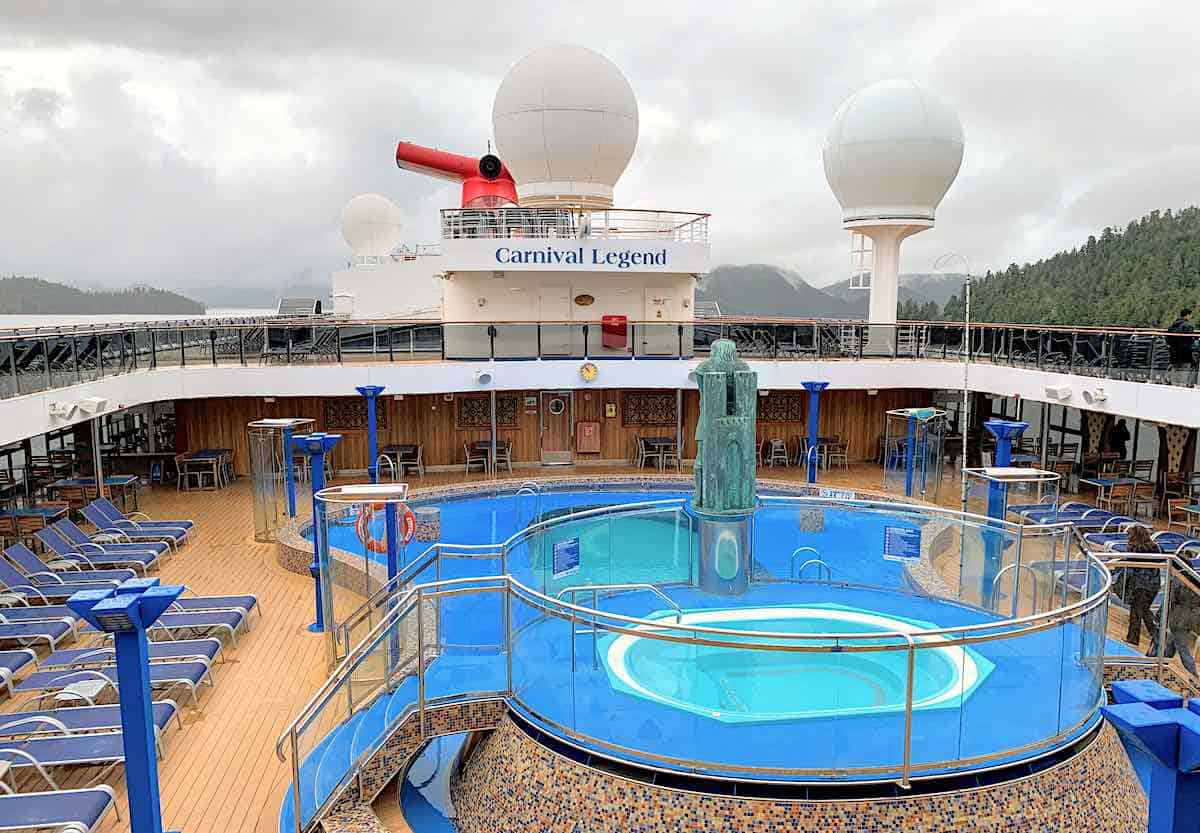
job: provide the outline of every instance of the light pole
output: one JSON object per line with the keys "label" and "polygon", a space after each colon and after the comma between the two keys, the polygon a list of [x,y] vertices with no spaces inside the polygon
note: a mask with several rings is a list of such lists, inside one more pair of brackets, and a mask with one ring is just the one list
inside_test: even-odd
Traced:
{"label": "light pole", "polygon": [[967,467],[967,448],[970,411],[969,375],[970,357],[970,327],[971,279],[969,261],[965,256],[956,252],[948,252],[937,258],[934,263],[934,270],[944,269],[948,263],[956,259],[961,260],[964,266],[965,277],[964,284],[963,372],[962,407],[960,417],[962,452],[960,473],[961,487],[961,510],[967,512],[968,496],[968,487],[966,479],[961,470]]}

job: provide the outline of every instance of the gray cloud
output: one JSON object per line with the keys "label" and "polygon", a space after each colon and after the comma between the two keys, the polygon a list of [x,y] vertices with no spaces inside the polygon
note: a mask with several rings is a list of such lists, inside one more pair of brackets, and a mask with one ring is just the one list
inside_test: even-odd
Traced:
{"label": "gray cloud", "polygon": [[391,154],[401,138],[471,153],[482,152],[490,133],[491,96],[507,68],[529,50],[551,42],[579,41],[610,56],[630,76],[643,114],[640,146],[617,190],[620,205],[712,211],[714,260],[772,262],[795,269],[817,284],[841,278],[848,242],[822,173],[820,151],[826,124],[841,100],[862,84],[893,75],[911,76],[940,90],[958,108],[968,137],[964,168],[939,211],[938,227],[905,242],[903,269],[925,272],[948,249],[967,255],[975,271],[1043,257],[1149,210],[1196,203],[1200,189],[1200,77],[1191,66],[1200,13],[1193,3],[1123,4],[1030,3],[997,11],[997,3],[880,2],[856,4],[744,2],[734,16],[718,5],[611,1],[598,11],[578,4],[433,4],[360,2],[29,2],[0,0],[0,270],[95,284],[145,283],[174,288],[322,280],[348,256],[336,228],[343,202],[363,190],[383,192],[402,206],[411,243],[435,238],[438,208],[455,205],[455,187],[395,170]]}

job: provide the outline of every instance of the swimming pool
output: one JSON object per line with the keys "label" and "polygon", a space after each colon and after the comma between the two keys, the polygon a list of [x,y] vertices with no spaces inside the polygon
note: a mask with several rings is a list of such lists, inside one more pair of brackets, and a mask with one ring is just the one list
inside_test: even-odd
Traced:
{"label": "swimming pool", "polygon": [[[732,646],[695,645],[643,637],[654,627],[640,624],[630,633],[605,637],[600,651],[614,689],[725,722],[749,722],[904,711],[907,703],[907,653],[893,637],[858,641],[849,644],[890,646],[894,649],[856,653],[741,650]],[[780,606],[684,611],[677,625],[714,625],[738,630],[804,634],[903,633],[937,629],[934,623],[899,618],[834,603],[803,606]],[[991,672],[993,665],[974,650],[949,644],[943,636],[918,638],[924,647],[915,653],[913,708],[960,707]],[[811,639],[792,642],[797,646],[823,649],[835,644],[834,640]],[[645,618],[677,621],[673,611],[658,611]]]}

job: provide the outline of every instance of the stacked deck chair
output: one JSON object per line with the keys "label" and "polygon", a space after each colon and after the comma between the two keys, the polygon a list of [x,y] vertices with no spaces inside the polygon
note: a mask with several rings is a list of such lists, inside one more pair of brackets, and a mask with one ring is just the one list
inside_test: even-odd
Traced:
{"label": "stacked deck chair", "polygon": [[[153,662],[198,659],[213,664],[221,655],[221,641],[212,637],[203,639],[149,642],[149,660]],[[110,644],[97,644],[88,647],[56,650],[38,664],[40,670],[58,670],[110,665],[115,662],[115,650]]]}
{"label": "stacked deck chair", "polygon": [[100,540],[110,538],[118,542],[129,543],[156,542],[167,543],[174,550],[187,538],[188,533],[185,529],[168,527],[152,528],[113,525],[94,503],[84,506],[80,510],[86,520],[95,527]]}
{"label": "stacked deck chair", "polygon": [[90,504],[108,523],[109,527],[135,532],[153,532],[164,530],[183,533],[179,540],[181,544],[188,539],[195,530],[195,522],[189,519],[169,520],[156,520],[141,512],[135,512],[127,515],[123,513],[107,497],[99,497]]}
{"label": "stacked deck chair", "polygon": [[17,543],[5,550],[3,554],[22,572],[29,578],[57,579],[64,582],[113,581],[121,582],[138,577],[134,570],[125,568],[119,569],[84,569],[87,562],[77,558],[56,558],[50,562],[45,562],[23,544]]}
{"label": "stacked deck chair", "polygon": [[143,575],[150,569],[157,567],[160,559],[167,554],[166,545],[159,542],[146,542],[134,545],[123,543],[99,543],[92,540],[72,522],[65,520],[36,531],[35,535],[42,544],[59,559],[76,561],[92,570],[100,566],[108,566],[134,569]]}
{"label": "stacked deck chair", "polygon": [[14,794],[0,794],[0,831],[48,829],[74,833],[90,833],[98,828],[110,810],[115,808],[113,789],[104,784],[90,788]]}
{"label": "stacked deck chair", "polygon": [[[30,649],[0,651],[0,684],[11,696],[15,693],[13,687],[13,680],[15,676],[28,666],[36,664],[36,653]],[[0,724],[4,717],[0,716]]]}

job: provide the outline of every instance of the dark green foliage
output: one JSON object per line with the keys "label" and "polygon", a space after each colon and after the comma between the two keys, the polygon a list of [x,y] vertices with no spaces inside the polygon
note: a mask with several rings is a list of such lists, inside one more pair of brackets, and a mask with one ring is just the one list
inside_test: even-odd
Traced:
{"label": "dark green foliage", "polygon": [[[1106,227],[1098,239],[1091,236],[1083,246],[1025,266],[1010,265],[1003,273],[990,273],[974,281],[972,289],[972,321],[988,322],[1164,328],[1172,322],[1182,307],[1200,307],[1200,208],[1191,207],[1178,211],[1155,211],[1130,224],[1122,231]],[[947,302],[942,317],[948,320],[963,320],[963,304],[958,296]]]}
{"label": "dark green foliage", "polygon": [[0,314],[124,314],[202,315],[206,306],[189,298],[168,291],[144,287],[138,287],[115,291],[87,291],[35,278],[13,276],[0,279]]}

